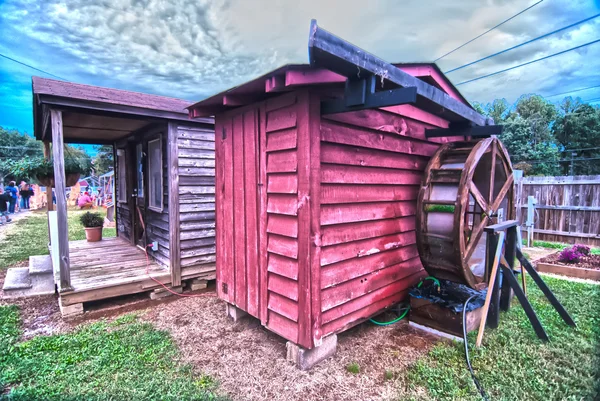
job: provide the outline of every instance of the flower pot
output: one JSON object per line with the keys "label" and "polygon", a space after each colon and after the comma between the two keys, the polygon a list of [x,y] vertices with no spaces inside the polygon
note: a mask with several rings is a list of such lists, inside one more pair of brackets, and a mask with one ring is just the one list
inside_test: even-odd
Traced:
{"label": "flower pot", "polygon": [[93,227],[87,228],[86,226],[85,230],[86,234],[86,238],[88,242],[97,242],[102,240],[102,231],[103,227]]}
{"label": "flower pot", "polygon": [[[39,183],[47,187],[54,187],[55,185],[54,175],[50,175],[44,176],[38,175],[36,177]],[[65,175],[65,187],[70,187],[76,185],[80,177],[80,173],[70,173]]]}

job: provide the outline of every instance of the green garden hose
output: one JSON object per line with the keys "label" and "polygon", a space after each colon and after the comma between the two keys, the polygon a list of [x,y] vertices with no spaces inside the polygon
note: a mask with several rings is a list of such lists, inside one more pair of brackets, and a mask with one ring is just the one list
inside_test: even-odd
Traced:
{"label": "green garden hose", "polygon": [[385,326],[393,324],[403,319],[407,314],[410,308],[411,307],[407,307],[403,313],[397,318],[391,321],[385,322],[379,322],[372,319],[370,319],[370,323],[371,322],[374,324],[381,326]]}
{"label": "green garden hose", "polygon": [[420,288],[426,280],[430,280],[434,281],[435,285],[436,283],[439,288],[440,286],[440,281],[434,277],[430,276],[428,276],[419,283],[417,287]]}

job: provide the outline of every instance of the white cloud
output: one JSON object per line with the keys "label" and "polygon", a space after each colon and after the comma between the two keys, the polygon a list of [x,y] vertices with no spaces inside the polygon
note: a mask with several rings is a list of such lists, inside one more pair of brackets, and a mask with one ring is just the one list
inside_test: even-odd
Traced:
{"label": "white cloud", "polygon": [[[0,49],[73,81],[150,92],[195,100],[239,84],[288,62],[307,62],[308,27],[311,18],[317,18],[321,26],[377,55],[394,62],[429,61],[470,39],[526,7],[533,2],[488,0],[436,1],[409,1],[385,0],[368,3],[356,0],[335,1],[309,0],[298,2],[278,0],[69,0],[39,2],[35,0],[8,0],[0,6],[0,34],[7,39],[0,42]],[[470,100],[489,101],[502,96],[513,102],[522,93],[534,92],[545,93],[592,85],[600,59],[600,44],[539,63],[458,87]],[[477,41],[440,61],[442,69],[451,68],[493,53],[597,13],[597,9],[585,0],[555,0],[542,3]],[[454,82],[460,82],[556,52],[600,37],[600,18],[590,23],[449,75]],[[10,39],[22,46],[11,46]]]}

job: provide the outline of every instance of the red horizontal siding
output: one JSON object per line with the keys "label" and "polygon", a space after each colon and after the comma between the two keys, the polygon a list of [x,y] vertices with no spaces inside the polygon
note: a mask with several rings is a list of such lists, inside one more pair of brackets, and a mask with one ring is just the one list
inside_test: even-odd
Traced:
{"label": "red horizontal siding", "polygon": [[323,312],[362,296],[385,286],[389,284],[406,278],[422,270],[422,266],[419,259],[415,258],[414,259],[375,271],[367,275],[355,278],[337,286],[328,288],[323,290],[321,295],[322,303],[321,307]]}
{"label": "red horizontal siding", "polygon": [[321,167],[321,183],[327,183],[350,184],[372,184],[395,185],[420,185],[422,177],[421,173],[410,170],[405,170],[375,167],[366,167],[339,165],[323,164]]}
{"label": "red horizontal siding", "polygon": [[288,258],[280,255],[274,254],[268,254],[268,271],[292,280],[298,280],[298,261],[294,259]]}
{"label": "red horizontal siding", "polygon": [[401,202],[385,202],[369,203],[347,204],[323,205],[321,208],[321,225],[326,225],[355,222],[372,220],[387,219],[391,218],[416,215],[416,204],[412,201],[403,201]]}
{"label": "red horizontal siding", "polygon": [[416,219],[412,216],[392,219],[367,221],[356,223],[349,223],[337,225],[331,225],[323,227],[321,231],[321,242],[322,246],[326,246],[359,240],[415,230]]}
{"label": "red horizontal siding", "polygon": [[321,265],[324,266],[344,260],[354,258],[359,258],[388,250],[402,247],[416,243],[415,231],[400,233],[373,238],[330,246],[322,248],[321,257]]}
{"label": "red horizontal siding", "polygon": [[271,310],[268,310],[267,317],[267,322],[266,326],[272,331],[278,334],[292,342],[298,343],[298,337],[299,331],[297,323]]}
{"label": "red horizontal siding", "polygon": [[270,292],[268,295],[268,309],[276,313],[293,321],[294,322],[298,322],[298,304],[294,301],[280,295],[274,292]]}
{"label": "red horizontal siding", "polygon": [[268,252],[276,254],[294,259],[298,259],[298,240],[280,235],[270,234],[268,236],[268,243],[267,248]]}
{"label": "red horizontal siding", "polygon": [[297,170],[297,150],[282,150],[284,151],[270,152],[267,153],[267,173],[273,173],[296,172]]}
{"label": "red horizontal siding", "polygon": [[267,191],[269,193],[277,193],[294,194],[298,192],[298,188],[297,173],[282,173],[280,174],[268,174]]}
{"label": "red horizontal siding", "polygon": [[294,301],[298,302],[298,286],[296,281],[284,277],[277,274],[269,273],[267,280],[267,287],[270,292],[274,292],[286,297]]}
{"label": "red horizontal siding", "polygon": [[413,259],[418,257],[418,251],[416,245],[412,244],[401,248],[385,251],[361,258],[354,258],[326,266],[321,271],[321,284],[322,288],[327,288],[347,281],[399,263]]}
{"label": "red horizontal siding", "polygon": [[288,129],[274,132],[267,134],[267,152],[277,151],[291,149],[295,149],[297,146],[297,133],[295,128]]}
{"label": "red horizontal siding", "polygon": [[267,230],[268,233],[277,234],[293,238],[297,238],[298,234],[298,220],[296,217],[273,214],[268,215]]}
{"label": "red horizontal siding", "polygon": [[355,146],[349,146],[327,143],[322,143],[321,148],[321,161],[325,163],[349,165],[394,168],[402,169],[423,170],[426,166],[428,161],[427,157],[416,155],[401,154],[387,151],[371,149]]}
{"label": "red horizontal siding", "polygon": [[298,200],[296,195],[270,194],[267,200],[267,213],[280,214],[295,216],[297,215],[298,207]]}
{"label": "red horizontal siding", "polygon": [[368,202],[413,201],[417,199],[419,187],[415,186],[368,185],[323,184],[321,188],[321,204],[357,203]]}

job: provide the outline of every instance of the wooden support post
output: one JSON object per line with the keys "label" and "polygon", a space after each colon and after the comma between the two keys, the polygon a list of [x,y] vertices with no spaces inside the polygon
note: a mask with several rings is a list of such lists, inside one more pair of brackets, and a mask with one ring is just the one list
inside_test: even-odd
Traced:
{"label": "wooden support post", "polygon": [[[47,210],[48,212],[53,210],[52,189],[50,186],[46,187],[47,206]],[[50,142],[46,141],[43,142],[44,148],[43,147],[44,158],[45,160],[49,160],[51,159],[51,155]]]}
{"label": "wooden support post", "polygon": [[[500,256],[498,249],[502,249],[502,243],[499,239],[499,234],[487,232],[487,254],[486,256],[487,272],[491,272],[488,278],[488,295],[490,295],[490,304],[487,316],[487,326],[491,328],[497,328],[499,324],[500,302],[500,291],[501,273],[497,268]],[[504,236],[504,232],[500,233]]]}
{"label": "wooden support post", "polygon": [[67,207],[65,193],[66,195],[64,161],[64,148],[62,114],[61,110],[51,110],[52,146],[54,166],[54,176],[56,195],[56,204],[58,232],[59,265],[60,281],[60,292],[72,290],[71,285],[68,234]]}
{"label": "wooden support post", "polygon": [[[514,226],[507,229],[505,248],[504,255],[508,266],[511,271],[514,271],[514,267],[516,255],[517,237],[518,226]],[[512,290],[507,280],[503,277],[501,289],[500,304],[500,309],[504,311],[509,311],[512,297]]]}
{"label": "wooden support post", "polygon": [[571,317],[556,297],[542,279],[537,272],[526,258],[525,258],[520,249],[517,249],[517,257],[523,266],[527,271],[530,275],[533,280],[544,294],[549,301],[557,311],[564,321],[570,326],[577,326]]}
{"label": "wooden support post", "polygon": [[181,286],[180,241],[180,225],[179,202],[179,185],[178,162],[177,127],[176,123],[170,122],[168,126],[167,147],[167,158],[169,175],[168,180],[169,196],[168,200],[169,218],[169,239],[170,251],[169,255],[170,261],[171,285],[175,287]]}
{"label": "wooden support post", "polygon": [[492,250],[489,246],[490,244],[488,241],[488,255],[495,251],[495,254],[491,257],[492,263],[490,271],[491,272],[488,285],[488,290],[482,312],[480,324],[476,344],[478,348],[481,344],[486,324],[492,298],[493,290],[498,274],[498,268],[503,244],[505,237],[505,233],[501,231],[497,238],[494,233],[487,232],[488,240],[492,237],[495,239],[496,246]]}

